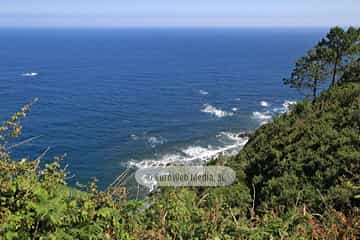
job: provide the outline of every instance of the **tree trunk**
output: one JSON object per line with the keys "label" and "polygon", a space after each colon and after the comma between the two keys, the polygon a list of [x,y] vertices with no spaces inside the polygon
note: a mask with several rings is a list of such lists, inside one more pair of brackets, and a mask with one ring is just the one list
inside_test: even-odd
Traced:
{"label": "tree trunk", "polygon": [[334,65],[333,73],[332,78],[331,87],[334,87],[336,83],[336,79],[337,67],[337,59]]}
{"label": "tree trunk", "polygon": [[336,83],[336,81],[337,67],[339,60],[338,62],[339,58],[339,54],[337,53],[336,53],[334,66],[333,71],[331,86],[332,87],[334,87]]}
{"label": "tree trunk", "polygon": [[314,80],[313,93],[313,99],[312,103],[314,104],[316,100],[317,94],[317,89],[318,79],[316,79]]}

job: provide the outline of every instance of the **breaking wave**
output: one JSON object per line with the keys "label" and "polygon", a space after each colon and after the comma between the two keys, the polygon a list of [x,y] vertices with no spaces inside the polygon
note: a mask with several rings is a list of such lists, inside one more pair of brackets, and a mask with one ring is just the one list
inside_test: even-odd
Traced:
{"label": "breaking wave", "polygon": [[167,140],[164,138],[160,136],[161,137],[159,137],[152,136],[148,138],[147,141],[152,148],[155,148],[156,146],[164,144]]}
{"label": "breaking wave", "polygon": [[260,101],[260,105],[264,107],[268,107],[269,105],[269,103],[265,101]]}
{"label": "breaking wave", "polygon": [[274,111],[282,114],[286,113],[290,111],[291,106],[296,104],[296,101],[293,101],[285,100],[282,105],[282,107],[276,108],[274,108]]}
{"label": "breaking wave", "polygon": [[154,148],[167,142],[167,139],[161,136],[148,136],[145,134],[139,136],[135,134],[132,134],[129,136],[131,140],[136,141],[140,141],[138,140],[144,141],[148,144],[149,144],[151,148]]}
{"label": "breaking wave", "polygon": [[[155,153],[150,157],[137,160],[132,160],[128,162],[129,166],[137,168],[159,167],[177,165],[202,165],[211,160],[223,155],[230,156],[238,153],[249,140],[248,134],[244,132],[240,132],[236,133],[232,132],[221,132],[214,136],[214,141],[207,145],[198,143],[194,144],[189,144],[182,147],[174,147],[168,150],[164,153]],[[258,121],[260,125],[270,122],[274,116],[288,112],[291,108],[289,107],[297,102],[286,100],[281,104],[271,109],[267,109],[266,111],[256,111],[252,113],[252,118]],[[218,117],[232,116],[234,112],[227,112],[206,103],[200,111],[211,114],[212,114]],[[163,144],[167,140],[160,137],[151,136],[147,138],[147,142],[154,147],[159,144]],[[131,135],[131,139],[139,139],[139,137],[135,135]],[[231,110],[235,111],[237,110],[233,109]]]}
{"label": "breaking wave", "polygon": [[263,112],[253,112],[253,118],[260,120],[267,120],[272,118],[271,112],[270,111],[267,111]]}
{"label": "breaking wave", "polygon": [[223,111],[222,109],[218,108],[215,107],[209,104],[204,104],[202,110],[201,108],[201,112],[208,113],[220,118],[223,117],[229,116],[233,116],[234,113],[230,112]]}
{"label": "breaking wave", "polygon": [[203,164],[210,160],[222,155],[230,156],[235,154],[248,142],[248,137],[243,135],[243,133],[220,132],[216,137],[218,141],[219,145],[215,146],[210,145],[206,146],[194,145],[185,147],[173,153],[164,154],[158,157],[159,158],[144,159],[140,161],[130,161],[129,164],[137,168],[158,167],[172,165],[182,165]]}
{"label": "breaking wave", "polygon": [[[296,101],[292,101],[286,100],[282,103],[281,107],[276,107],[270,110],[262,111],[263,112],[257,111],[253,112],[252,117],[253,119],[257,120],[260,124],[261,125],[271,122],[271,121],[275,115],[282,114],[289,112],[292,105],[296,104]],[[270,105],[266,102],[268,105],[265,104],[265,101],[261,101],[260,104],[261,106],[266,107]]]}
{"label": "breaking wave", "polygon": [[21,76],[28,77],[33,77],[38,76],[38,73],[34,72],[29,72],[21,74]]}
{"label": "breaking wave", "polygon": [[270,122],[273,116],[272,115],[270,111],[267,111],[263,112],[253,112],[252,118],[257,120],[258,122],[259,120],[260,125],[262,125]]}

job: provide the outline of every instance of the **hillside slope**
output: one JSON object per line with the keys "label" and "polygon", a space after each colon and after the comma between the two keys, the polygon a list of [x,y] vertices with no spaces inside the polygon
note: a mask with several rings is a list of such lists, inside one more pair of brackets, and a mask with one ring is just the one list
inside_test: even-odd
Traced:
{"label": "hillside slope", "polygon": [[38,161],[14,161],[6,150],[6,138],[18,136],[21,132],[20,119],[25,116],[31,105],[26,106],[0,127],[0,239],[211,239],[360,239],[360,229],[359,195],[360,187],[360,85],[355,83],[346,83],[326,91],[312,105],[309,101],[300,102],[287,114],[277,117],[274,122],[264,125],[257,130],[243,149],[237,156],[230,158],[221,158],[210,164],[227,165],[237,171],[237,181],[232,186],[211,188],[163,188],[160,194],[154,194],[148,202],[124,200],[122,189],[109,189],[105,191],[98,191],[94,182],[80,190],[66,186],[66,172],[59,166],[59,159],[41,169]]}
{"label": "hillside slope", "polygon": [[235,166],[240,162],[246,162],[245,173],[248,186],[254,185],[256,193],[256,203],[261,206],[275,207],[286,206],[302,203],[314,211],[321,211],[328,205],[340,210],[345,211],[354,205],[359,206],[359,202],[355,199],[355,185],[359,186],[360,182],[360,84],[346,84],[323,92],[314,105],[307,101],[298,103],[291,112],[275,119],[273,123],[265,125],[258,129],[245,147],[236,158],[229,162],[229,166]]}
{"label": "hillside slope", "polygon": [[360,84],[349,83],[325,90],[313,105],[310,101],[298,102],[290,112],[275,119],[273,123],[265,124],[257,130],[243,149],[237,156],[230,158],[221,158],[210,164],[228,165],[237,171],[237,182],[231,186],[225,187],[198,189],[164,189],[162,196],[156,200],[149,210],[151,220],[155,223],[146,232],[151,233],[149,238],[163,239],[217,239],[355,239],[360,237],[360,214],[359,210],[360,176]]}

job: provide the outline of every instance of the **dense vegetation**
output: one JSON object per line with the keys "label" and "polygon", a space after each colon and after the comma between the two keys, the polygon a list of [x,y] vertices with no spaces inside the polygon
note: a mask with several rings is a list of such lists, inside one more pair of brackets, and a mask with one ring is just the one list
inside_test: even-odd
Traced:
{"label": "dense vegetation", "polygon": [[[40,155],[36,160],[25,159],[17,161],[10,157],[11,139],[21,135],[21,120],[30,109],[31,104],[25,106],[0,126],[0,239],[218,239],[360,239],[360,99],[359,56],[348,50],[341,51],[343,58],[338,58],[332,61],[330,47],[325,51],[328,57],[322,59],[326,67],[335,71],[335,79],[333,74],[322,76],[322,71],[312,75],[312,71],[318,67],[317,62],[310,68],[303,68],[301,78],[292,78],[295,81],[315,80],[311,76],[321,77],[322,81],[330,81],[331,88],[310,100],[306,99],[292,107],[290,112],[278,117],[272,122],[257,129],[243,150],[236,156],[229,158],[220,158],[210,163],[231,166],[237,173],[237,180],[232,186],[211,188],[163,188],[160,193],[153,194],[148,201],[132,201],[124,199],[126,195],[123,188],[110,188],[105,191],[97,190],[95,181],[78,188],[68,187],[66,183],[66,169],[60,168],[62,156],[41,168],[40,163],[45,154]],[[322,48],[331,45],[325,41],[335,37],[331,35],[319,44]],[[318,61],[321,56],[312,51],[310,61]],[[345,31],[336,31],[342,36],[347,36]],[[303,87],[302,84],[292,86]],[[359,44],[358,40],[352,44]]]}

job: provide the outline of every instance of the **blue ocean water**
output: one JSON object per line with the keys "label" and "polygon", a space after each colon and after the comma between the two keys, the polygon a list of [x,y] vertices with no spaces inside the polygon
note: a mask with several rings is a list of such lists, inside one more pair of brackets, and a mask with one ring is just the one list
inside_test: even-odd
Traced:
{"label": "blue ocean water", "polygon": [[23,121],[24,127],[23,135],[18,141],[37,136],[42,136],[13,150],[14,156],[36,158],[47,146],[51,148],[45,161],[49,161],[53,156],[68,153],[65,161],[74,177],[71,181],[88,182],[92,176],[98,178],[101,186],[106,186],[131,163],[145,164],[151,162],[187,161],[207,158],[224,150],[235,150],[244,143],[236,134],[242,131],[254,129],[274,114],[283,111],[285,102],[299,99],[299,93],[282,85],[282,78],[288,76],[296,59],[317,42],[325,33],[326,29],[247,28],[179,29],[0,29],[0,121],[32,99],[39,98],[28,117]]}

